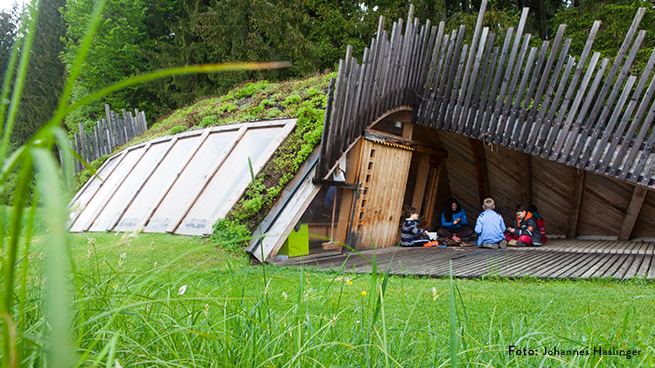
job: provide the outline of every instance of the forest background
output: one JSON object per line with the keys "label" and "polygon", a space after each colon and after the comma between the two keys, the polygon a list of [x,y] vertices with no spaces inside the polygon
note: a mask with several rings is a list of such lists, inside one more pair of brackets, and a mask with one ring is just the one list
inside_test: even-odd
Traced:
{"label": "forest background", "polygon": [[[269,71],[250,71],[172,76],[121,90],[73,112],[65,119],[69,132],[77,130],[80,122],[89,126],[104,116],[104,104],[108,103],[114,108],[138,109],[147,112],[150,124],[176,110],[205,97],[218,95],[248,80],[263,79],[274,81],[305,77],[336,69],[347,45],[353,45],[354,55],[360,57],[376,31],[380,15],[388,22],[407,16],[410,4],[415,6],[415,16],[421,20],[444,21],[450,30],[464,23],[471,32],[480,4],[480,0],[378,0],[368,1],[322,0],[108,0],[91,51],[73,92],[73,101],[110,84],[141,73],[176,66],[227,62],[292,61],[289,69]],[[39,9],[39,19],[25,86],[12,139],[13,147],[22,144],[46,123],[56,109],[68,70],[72,65],[95,0],[37,0],[35,4]],[[535,35],[534,44],[553,37],[559,24],[567,23],[567,36],[573,38],[572,54],[580,54],[592,22],[597,19],[602,21],[601,31],[594,45],[595,50],[610,58],[615,55],[638,7],[648,7],[643,24],[654,24],[655,8],[652,2],[637,0],[602,1],[594,0],[491,0],[484,24],[501,35],[507,27],[516,25],[523,7],[531,7],[527,31]],[[29,14],[16,6],[0,13],[0,75],[3,79],[15,38],[22,33],[20,18]],[[655,35],[650,31],[634,66],[639,69],[655,45]]]}

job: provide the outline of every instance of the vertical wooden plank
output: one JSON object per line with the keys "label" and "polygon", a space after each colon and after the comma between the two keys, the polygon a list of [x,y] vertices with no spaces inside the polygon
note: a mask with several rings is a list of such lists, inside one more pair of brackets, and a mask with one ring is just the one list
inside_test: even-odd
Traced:
{"label": "vertical wooden plank", "polygon": [[522,142],[520,140],[522,133],[530,130],[530,125],[525,123],[529,115],[527,110],[534,110],[535,90],[538,83],[538,75],[542,70],[543,64],[546,60],[547,53],[550,42],[546,40],[542,44],[540,52],[529,83],[528,84],[528,88],[523,101],[523,108],[520,109],[515,125],[516,125],[510,143],[510,148],[516,149]]}
{"label": "vertical wooden plank", "polygon": [[572,127],[571,131],[568,136],[563,137],[565,144],[563,150],[564,154],[560,158],[560,162],[563,162],[568,155],[570,161],[572,156],[571,149],[579,135],[580,130],[583,129],[582,122],[584,122],[594,99],[599,86],[609,62],[609,58],[604,58],[598,71],[597,71],[591,86],[585,97],[585,100],[581,109],[578,115],[577,122],[574,120],[571,125]]}
{"label": "vertical wooden plank", "polygon": [[[80,156],[81,156],[80,151],[81,153],[80,146],[79,133],[75,133],[74,136],[74,145],[73,150]],[[78,172],[83,170],[83,166],[81,162],[76,158],[74,159],[76,168]]]}
{"label": "vertical wooden plank", "polygon": [[[561,122],[562,122],[569,104],[574,92],[578,89],[578,81],[586,64],[586,60],[591,50],[597,32],[600,26],[600,21],[595,21],[593,24],[578,63],[565,97],[560,108],[557,120],[553,125],[554,132],[546,145],[546,149],[542,154],[547,157],[550,153],[550,147],[554,141],[558,132]],[[588,68],[585,76],[585,80],[588,81],[595,66],[595,62],[599,59],[600,54],[596,52],[592,58],[592,64]],[[558,146],[557,150],[561,149],[561,139],[559,139],[555,142]],[[586,85],[579,90],[584,91]],[[559,133],[558,138],[560,138],[562,133]],[[574,111],[572,115],[576,115]]]}
{"label": "vertical wooden plank", "polygon": [[442,128],[444,122],[441,118],[440,112],[443,106],[447,103],[445,100],[448,95],[446,91],[450,78],[451,70],[454,69],[453,63],[456,62],[456,56],[454,51],[456,47],[456,38],[458,38],[458,30],[453,30],[449,36],[448,45],[441,71],[439,77],[439,86],[437,89],[437,96],[432,107],[433,109],[430,113],[430,120],[432,120],[432,126],[438,128]]}
{"label": "vertical wooden plank", "polygon": [[457,91],[456,82],[455,78],[461,76],[461,68],[464,62],[465,55],[462,53],[462,49],[465,32],[465,27],[461,25],[457,33],[457,38],[454,51],[451,60],[450,68],[444,93],[444,98],[439,109],[439,117],[438,119],[444,128],[445,129],[450,129],[450,122],[446,120],[447,112],[450,107],[450,99],[455,98]]}
{"label": "vertical wooden plank", "polygon": [[[588,165],[589,169],[595,171],[596,168],[600,160],[601,155],[604,154],[611,159],[613,155],[613,152],[608,150],[607,143],[613,131],[617,121],[628,99],[628,97],[636,80],[636,76],[630,76],[622,92],[618,102],[614,107],[614,111],[607,124],[608,126],[600,127],[599,131],[602,131],[602,138],[598,141],[592,138],[592,143],[588,146],[587,150],[589,153],[585,155],[590,156],[590,161]],[[594,133],[594,138],[598,138],[599,133]],[[586,162],[583,156],[582,162]]]}
{"label": "vertical wooden plank", "polygon": [[[591,140],[592,144],[587,147],[584,154],[578,163],[581,165],[585,165],[588,159],[591,159],[588,165],[594,171],[600,157],[600,153],[604,150],[610,135],[613,131],[619,115],[622,110],[628,95],[622,92],[618,103],[614,105],[615,99],[621,89],[626,90],[632,90],[632,85],[636,81],[636,77],[629,75],[629,70],[633,63],[646,34],[646,31],[640,31],[614,85],[613,90],[601,115],[597,124],[600,129],[594,129]],[[626,77],[629,77],[626,86],[622,87]],[[591,155],[594,151],[594,145],[597,145],[596,154]],[[614,111],[608,121],[607,119],[613,108]],[[600,142],[596,142],[599,136],[601,137]]]}
{"label": "vertical wooden plank", "polygon": [[82,123],[79,123],[79,137],[80,149],[78,153],[84,160],[88,162],[88,157],[86,151],[86,145],[84,131],[84,127]]}
{"label": "vertical wooden plank", "polygon": [[458,105],[457,103],[458,99],[459,92],[461,89],[461,79],[463,72],[464,64],[468,49],[468,45],[463,45],[462,50],[460,56],[460,61],[457,68],[457,72],[454,80],[453,85],[451,96],[449,100],[445,106],[446,107],[444,120],[448,127],[448,130],[455,131],[457,128],[453,118],[453,114]]}
{"label": "vertical wooden plank", "polygon": [[[447,68],[448,62],[450,56],[448,51],[452,43],[450,34],[444,35],[439,54],[439,60],[436,67],[432,84],[433,86],[424,114],[423,119],[430,127],[436,127],[438,123],[433,117],[433,113],[439,103],[439,96],[443,96],[443,90],[441,86],[442,77],[445,72],[443,68]],[[444,23],[443,21],[440,25],[440,30]]]}
{"label": "vertical wooden plank", "polygon": [[99,137],[97,126],[94,125],[93,144],[93,158],[94,160],[100,157],[100,154],[98,140],[99,142],[98,135]]}
{"label": "vertical wooden plank", "polygon": [[[533,107],[528,115],[525,126],[526,128],[518,141],[517,149],[524,150],[532,131],[539,130],[535,120],[537,113],[539,104],[544,96],[547,96],[546,87],[552,70],[553,74],[553,78],[556,79],[563,63],[563,57],[560,55],[560,62],[553,70],[552,68],[561,45],[566,25],[560,25],[545,65],[533,100]],[[552,86],[555,82],[551,79],[551,84]]]}
{"label": "vertical wooden plank", "polygon": [[[648,105],[655,91],[655,78],[653,78],[640,102],[635,115],[622,142],[619,147],[618,157],[625,157],[627,151],[631,143],[634,141],[638,148],[643,140],[638,142],[635,138],[635,133],[638,127],[641,122]],[[650,76],[651,71],[655,66],[655,50],[654,48],[642,74],[638,87],[638,89],[643,89],[642,81],[645,84]],[[618,159],[609,171],[609,175],[614,176],[616,175],[620,162]],[[632,152],[627,156],[626,165],[627,167],[634,160],[634,156],[632,156]],[[626,172],[626,177],[629,170],[629,167],[621,172],[622,179],[626,179],[623,175],[624,171]],[[618,142],[621,134],[617,134],[614,141]],[[634,93],[633,98],[637,97],[641,95],[641,90],[640,93]]]}
{"label": "vertical wooden plank", "polygon": [[620,229],[618,236],[618,240],[627,240],[629,239],[646,197],[648,193],[647,189],[639,185],[635,185],[631,200],[627,210],[626,216]]}
{"label": "vertical wooden plank", "polygon": [[[610,112],[604,113],[603,105],[607,106],[611,104],[609,101],[605,102],[606,97],[613,83],[630,45],[640,22],[645,12],[645,8],[640,8],[637,12],[631,26],[626,35],[614,61],[600,93],[597,97],[596,103],[580,138],[581,144],[578,144],[574,151],[573,157],[576,157],[576,166],[579,161],[580,165],[584,166],[584,154],[582,159],[577,158],[580,154],[586,141],[586,137],[591,133],[591,130],[595,130],[593,124],[598,116],[602,112],[606,115]],[[598,120],[602,122],[602,117]]]}
{"label": "vertical wooden plank", "polygon": [[485,110],[484,118],[482,124],[480,133],[483,137],[489,135],[489,122],[494,112],[493,106],[496,102],[498,94],[498,90],[500,87],[508,51],[514,29],[513,27],[509,27],[507,30],[504,42],[500,56],[498,60],[498,64],[496,68],[494,80],[492,89],[488,103],[489,104],[489,108]]}
{"label": "vertical wooden plank", "polygon": [[[459,94],[459,100],[453,117],[455,130],[460,133],[462,132],[462,123],[461,114],[463,110],[466,115],[472,94],[473,87],[475,84],[475,75],[471,79],[471,74],[477,73],[484,48],[484,41],[489,28],[485,28],[484,35],[482,34],[483,30],[483,20],[487,5],[487,0],[483,0],[480,5],[480,10],[477,18],[472,41],[468,54],[466,63],[464,67],[464,73]],[[484,40],[480,43],[481,37]],[[476,62],[474,67],[474,58]]]}
{"label": "vertical wooden plank", "polygon": [[569,222],[568,220],[569,228],[566,235],[566,239],[575,239],[577,231],[577,226],[579,218],[580,210],[582,202],[585,183],[585,179],[586,175],[584,170],[576,169],[574,173],[574,177],[573,181],[575,185],[572,192],[570,199],[569,206],[570,211],[569,214]]}
{"label": "vertical wooden plank", "polygon": [[[525,67],[522,68],[524,58],[528,48],[531,35],[527,33],[524,38],[524,44],[520,53],[509,94],[501,117],[503,117],[497,140],[505,146],[509,146],[512,138],[518,116],[518,111],[522,102],[528,80],[533,66],[537,48],[531,47]],[[520,76],[521,81],[517,91],[516,86]]]}
{"label": "vertical wooden plank", "polygon": [[[546,141],[549,136],[552,132],[552,120],[554,116],[565,88],[567,84],[569,76],[575,63],[575,59],[569,56],[567,64],[554,97],[550,104],[549,108],[542,107],[544,115],[548,110],[546,118],[542,123],[543,127],[539,139],[533,148],[532,153],[537,154],[549,150],[550,146]],[[538,116],[537,120],[538,124],[541,120]],[[543,116],[541,112],[539,116]]]}
{"label": "vertical wooden plank", "polygon": [[[584,62],[580,61],[576,72],[559,111],[556,121],[553,126],[553,133],[546,146],[549,147],[551,146],[550,140],[553,140],[554,148],[546,150],[543,154],[545,156],[551,156],[554,161],[560,156],[563,145],[564,146],[565,140],[574,121],[588,85],[601,54],[597,52],[593,54],[581,83],[578,87],[577,80],[579,77],[580,65],[584,66]],[[571,110],[567,112],[567,108],[572,98],[574,99]],[[567,118],[563,125],[562,124],[566,115]],[[565,152],[562,156],[566,156]]]}
{"label": "vertical wooden plank", "polygon": [[492,33],[489,38],[489,46],[494,49],[490,61],[486,62],[486,71],[484,75],[484,85],[479,99],[476,105],[474,117],[471,119],[475,122],[472,130],[470,136],[482,139],[484,140],[482,129],[484,117],[488,108],[488,100],[489,100],[491,84],[494,79],[494,72],[496,63],[500,49],[499,47],[492,47],[495,39],[495,33]]}
{"label": "vertical wooden plank", "polygon": [[[636,166],[629,179],[630,181],[635,182],[637,181],[645,165],[649,155],[651,152],[655,143],[655,135],[651,131],[649,137],[643,148],[635,142],[633,146],[633,151],[637,151],[642,150]],[[640,132],[639,136],[641,137],[643,132],[644,136],[649,133],[646,131],[650,131],[651,125],[655,117],[655,100],[651,105],[649,113],[641,126]],[[643,142],[643,139],[640,140]]]}
{"label": "vertical wooden plank", "polygon": [[[112,114],[109,104],[106,104],[104,105],[105,109],[105,113],[106,119],[110,133],[111,134],[113,135],[112,126],[111,128]],[[112,140],[112,148],[114,142]]]}
{"label": "vertical wooden plank", "polygon": [[[480,36],[480,43],[475,57],[475,61],[473,65],[473,69],[468,77],[465,73],[463,86],[467,85],[466,88],[466,95],[464,98],[464,90],[460,94],[460,102],[453,118],[455,127],[457,125],[457,132],[461,134],[466,131],[470,132],[473,122],[469,122],[467,118],[469,114],[469,110],[474,94],[479,94],[479,90],[475,90],[475,86],[481,87],[481,85],[478,81],[478,76],[482,60],[484,54],[488,55],[489,48],[485,45],[488,34],[488,27],[485,27]],[[474,49],[472,48],[469,53],[469,56],[473,54]],[[480,78],[479,82],[481,82],[485,78]]]}
{"label": "vertical wooden plank", "polygon": [[417,118],[412,121],[426,121],[429,109],[434,101],[434,96],[436,93],[436,78],[438,78],[438,73],[437,62],[442,59],[444,55],[443,46],[448,43],[447,36],[444,36],[445,22],[440,22],[439,24],[434,47],[432,51],[432,56],[430,60],[430,65],[428,74],[424,83],[425,84],[422,95],[422,101],[419,105],[417,116]]}
{"label": "vertical wooden plank", "polygon": [[317,165],[316,173],[318,178],[323,178],[328,172],[328,167],[329,165],[328,158],[330,147],[330,142],[333,135],[331,134],[332,128],[332,119],[333,103],[334,91],[336,80],[333,76],[330,79],[327,95],[326,108],[324,118],[324,124],[321,141],[320,153]]}
{"label": "vertical wooden plank", "polygon": [[[517,71],[520,67],[520,63],[515,63],[517,55],[520,47],[524,29],[528,14],[528,8],[523,8],[522,13],[514,40],[514,41],[503,80],[493,113],[491,119],[493,127],[489,130],[492,140],[497,143],[500,142],[499,137],[504,131],[498,129],[502,120],[502,107],[504,104],[505,99],[507,96],[507,103],[511,104],[511,92],[507,89],[511,89],[510,84],[510,76],[512,76],[512,84],[514,84],[516,79],[520,73]],[[527,41],[524,46],[527,50]]]}

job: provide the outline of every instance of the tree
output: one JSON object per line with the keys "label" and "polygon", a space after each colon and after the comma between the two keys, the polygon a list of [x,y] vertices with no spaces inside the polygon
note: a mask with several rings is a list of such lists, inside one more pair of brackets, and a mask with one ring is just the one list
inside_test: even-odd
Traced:
{"label": "tree", "polygon": [[[655,11],[648,1],[636,0],[638,1],[583,1],[580,7],[568,8],[560,10],[553,19],[553,25],[563,23],[567,24],[567,37],[572,37],[571,53],[575,55],[581,54],[588,35],[589,30],[595,20],[601,20],[601,25],[593,45],[593,50],[601,53],[603,57],[614,58],[617,54],[624,38],[630,27],[639,7],[645,7],[646,11],[640,25],[640,29],[650,30],[655,22]],[[642,71],[655,45],[655,34],[648,32],[633,64],[631,73],[638,74]]]}
{"label": "tree", "polygon": [[64,46],[61,40],[66,30],[59,8],[63,7],[65,0],[38,0],[39,14],[34,41],[30,56],[30,61],[27,71],[27,78],[21,98],[20,107],[18,111],[13,138],[13,142],[19,145],[25,142],[54,115],[63,88],[65,77],[65,68],[60,56]]}
{"label": "tree", "polygon": [[0,80],[4,80],[4,76],[6,72],[6,68],[8,63],[12,48],[15,40],[18,27],[18,15],[17,8],[15,7],[11,10],[0,10]]}

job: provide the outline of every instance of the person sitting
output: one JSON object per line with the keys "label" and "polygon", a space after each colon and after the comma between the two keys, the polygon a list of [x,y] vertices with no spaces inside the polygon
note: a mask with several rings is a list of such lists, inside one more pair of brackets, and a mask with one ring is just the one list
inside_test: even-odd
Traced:
{"label": "person sitting", "polygon": [[450,238],[457,242],[461,241],[463,237],[467,237],[473,234],[473,230],[465,225],[469,225],[468,224],[465,212],[461,207],[458,201],[454,198],[450,198],[445,209],[442,213],[441,222],[442,227],[437,230],[437,234],[442,237]]}
{"label": "person sitting", "polygon": [[540,246],[543,244],[542,237],[535,218],[523,205],[516,205],[515,212],[516,216],[513,227],[508,227],[505,236],[510,245],[521,247],[528,245],[533,246]]}
{"label": "person sitting", "polygon": [[534,205],[530,205],[527,209],[535,218],[541,234],[543,244],[546,244],[547,239],[546,237],[545,226],[545,222],[542,216],[538,211],[537,207]]}
{"label": "person sitting", "polygon": [[427,231],[418,228],[419,220],[419,214],[415,207],[405,206],[403,212],[406,218],[401,228],[401,245],[405,247],[420,246],[431,241]]}
{"label": "person sitting", "polygon": [[476,220],[475,231],[479,235],[477,241],[478,247],[490,248],[492,249],[505,248],[507,244],[504,236],[504,232],[506,228],[504,221],[501,215],[494,211],[495,207],[495,201],[491,198],[486,198],[483,202],[482,211]]}

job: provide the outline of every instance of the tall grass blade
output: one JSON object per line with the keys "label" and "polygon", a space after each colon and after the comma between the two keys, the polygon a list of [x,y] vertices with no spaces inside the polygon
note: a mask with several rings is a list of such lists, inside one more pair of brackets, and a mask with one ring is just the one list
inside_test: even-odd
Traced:
{"label": "tall grass blade", "polygon": [[60,181],[58,173],[58,166],[50,151],[44,148],[31,148],[30,153],[33,158],[36,174],[36,183],[46,208],[49,228],[46,259],[48,283],[48,306],[46,319],[51,331],[48,341],[49,362],[48,366],[53,368],[68,367],[72,363],[70,347],[69,324],[69,303],[67,277],[69,270],[68,238],[65,228],[65,222],[68,217],[63,193],[59,185]]}
{"label": "tall grass blade", "polygon": [[449,318],[450,332],[450,345],[449,343],[450,351],[451,367],[454,368],[458,367],[458,347],[457,324],[457,316],[455,302],[455,297],[452,265],[452,261],[450,261],[449,270],[450,268],[449,287],[449,312],[450,320]]}

